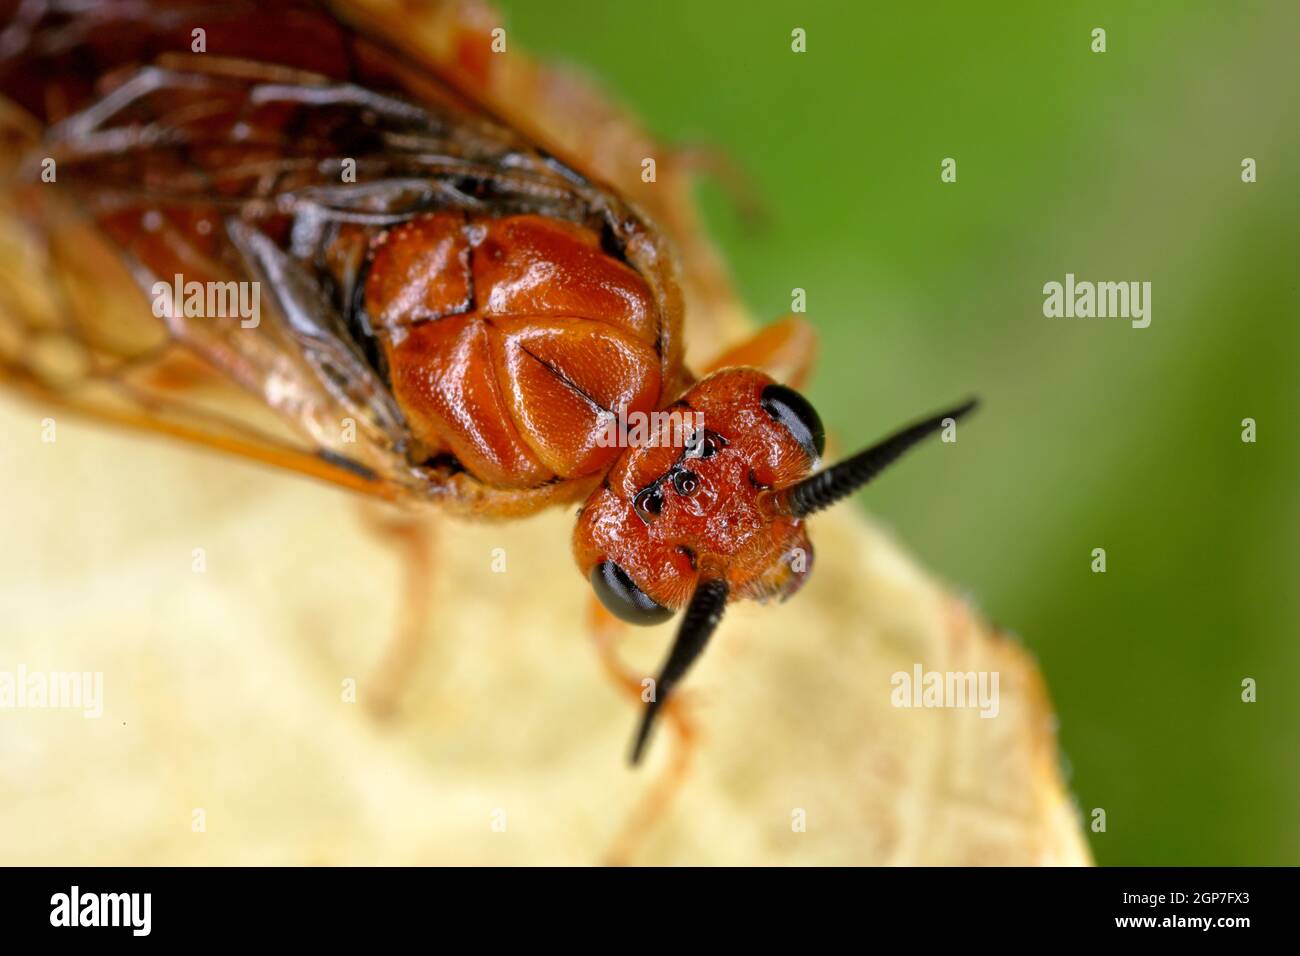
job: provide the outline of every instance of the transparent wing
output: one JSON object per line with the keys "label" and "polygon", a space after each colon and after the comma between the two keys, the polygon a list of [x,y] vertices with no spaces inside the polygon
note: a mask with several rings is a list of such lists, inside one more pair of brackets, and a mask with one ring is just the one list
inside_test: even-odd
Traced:
{"label": "transparent wing", "polygon": [[0,200],[0,242],[9,252],[0,268],[0,373],[15,384],[86,412],[156,428],[306,471],[389,498],[435,496],[447,478],[422,464],[381,373],[366,355],[366,320],[357,295],[369,235],[423,211],[441,208],[535,212],[594,225],[617,247],[631,244],[646,228],[615,199],[490,118],[425,65],[418,66],[341,24],[315,4],[23,3],[0,33],[0,90],[9,98],[0,114],[5,183]]}

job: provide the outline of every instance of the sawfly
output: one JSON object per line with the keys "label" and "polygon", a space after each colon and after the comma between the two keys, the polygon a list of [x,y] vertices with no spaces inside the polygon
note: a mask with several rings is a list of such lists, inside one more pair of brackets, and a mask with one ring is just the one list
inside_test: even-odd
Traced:
{"label": "sawfly", "polygon": [[483,21],[443,13],[437,56],[402,42],[402,12],[371,19],[359,4],[26,0],[5,6],[0,51],[6,213],[23,224],[30,262],[10,262],[10,271],[49,281],[6,284],[0,321],[0,375],[8,386],[99,419],[151,429],[325,480],[372,498],[483,519],[514,518],[559,505],[579,506],[572,553],[607,611],[632,624],[655,623],[681,611],[680,626],[635,734],[631,759],[639,760],[657,714],[704,648],[731,600],[790,598],[812,570],[808,516],[854,493],[912,445],[972,410],[971,401],[921,420],[850,458],[825,466],[823,423],[797,389],[766,371],[777,356],[811,360],[808,326],[794,317],[772,325],[694,374],[684,362],[685,311],[677,249],[649,217],[571,154],[563,156],[475,95],[491,68],[493,33]]}

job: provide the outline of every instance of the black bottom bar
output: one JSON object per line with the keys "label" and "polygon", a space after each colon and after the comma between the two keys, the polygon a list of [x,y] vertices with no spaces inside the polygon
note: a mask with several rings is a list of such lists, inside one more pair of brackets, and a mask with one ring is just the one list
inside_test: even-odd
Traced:
{"label": "black bottom bar", "polygon": [[497,941],[515,931],[527,937],[566,926],[569,933],[586,933],[611,922],[634,940],[699,922],[734,936],[780,928],[812,937],[847,931],[863,941],[879,931],[912,927],[928,942],[949,937],[985,941],[1053,932],[1051,939],[1097,936],[1182,940],[1195,936],[1227,942],[1260,929],[1277,932],[1290,923],[1296,879],[1290,869],[904,870],[702,870],[186,869],[48,869],[0,870],[0,920],[7,944],[40,937],[40,943],[75,936],[81,944],[150,939],[212,943],[287,939],[297,944],[363,942],[400,933],[436,941],[454,927]]}

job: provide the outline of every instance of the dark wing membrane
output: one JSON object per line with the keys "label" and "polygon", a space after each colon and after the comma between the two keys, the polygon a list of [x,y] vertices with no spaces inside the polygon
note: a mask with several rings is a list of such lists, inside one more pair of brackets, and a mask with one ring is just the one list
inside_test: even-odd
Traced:
{"label": "dark wing membrane", "polygon": [[312,4],[81,2],[23,3],[7,13],[0,40],[0,131],[4,167],[0,214],[0,376],[84,411],[184,435],[393,498],[437,495],[433,474],[420,466],[401,413],[366,348],[367,323],[359,294],[367,235],[421,212],[445,208],[494,213],[534,212],[596,227],[620,253],[647,228],[614,198],[486,116],[436,74],[341,26],[328,12]]}

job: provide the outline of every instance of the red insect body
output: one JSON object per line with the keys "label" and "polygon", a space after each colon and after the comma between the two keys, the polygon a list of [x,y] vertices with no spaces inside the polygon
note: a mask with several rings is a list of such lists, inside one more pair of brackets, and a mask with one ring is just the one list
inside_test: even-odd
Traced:
{"label": "red insect body", "polygon": [[[762,408],[762,392],[773,380],[755,369],[736,369],[717,372],[693,386],[672,408],[698,412],[706,430],[704,454],[690,455],[688,450],[668,444],[636,448],[621,457],[582,509],[574,538],[575,558],[586,576],[603,560],[614,559],[648,596],[663,607],[681,608],[689,601],[702,567],[725,577],[732,596],[749,598],[788,597],[803,583],[813,553],[803,520],[771,511],[770,490],[786,487],[807,476],[814,463],[792,434]],[[635,503],[648,489],[662,498],[657,515]]]}
{"label": "red insect body", "polygon": [[653,411],[661,399],[656,313],[649,289],[636,272],[600,249],[597,235],[571,223],[535,216],[469,219],[457,213],[437,213],[412,220],[377,237],[366,292],[367,307],[382,332],[395,396],[415,434],[432,452],[449,451],[476,479],[503,488],[531,487],[547,481],[589,476],[608,468],[619,449],[600,444],[606,429],[602,415],[621,408],[637,412]]}
{"label": "red insect body", "polygon": [[[123,408],[66,376],[50,376],[24,348],[0,354],[0,377],[48,400],[109,419],[160,429],[299,470],[392,501],[441,503],[477,517],[510,517],[585,498],[572,544],[577,562],[612,612],[641,623],[687,608],[637,743],[638,754],[656,710],[702,649],[729,599],[787,597],[800,587],[812,559],[803,517],[849,494],[914,443],[972,406],[933,417],[832,468],[810,475],[821,455],[821,424],[806,401],[756,368],[801,337],[799,325],[776,326],[733,353],[739,364],[696,381],[682,363],[682,303],[672,248],[652,223],[615,193],[476,102],[465,81],[488,82],[487,35],[449,18],[454,66],[407,56],[388,39],[348,26],[324,5],[290,0],[278,4],[51,0],[3,7],[0,89],[21,119],[9,132],[24,143],[12,191],[51,254],[74,247],[81,259],[104,243],[130,263],[130,277],[145,290],[183,278],[201,285],[257,285],[265,300],[260,325],[166,309],[148,335],[110,327],[84,301],[60,318],[60,333],[100,380],[114,380]],[[247,403],[248,395],[293,427],[301,442],[293,446],[249,420],[222,419],[193,405],[177,352]],[[680,412],[704,427],[686,441],[661,441],[659,431],[619,448],[607,441],[610,420],[661,410]],[[5,340],[35,341],[51,333],[42,316],[5,316]],[[33,177],[44,161],[57,161],[57,185]],[[343,422],[356,425],[357,438],[341,438]]]}

